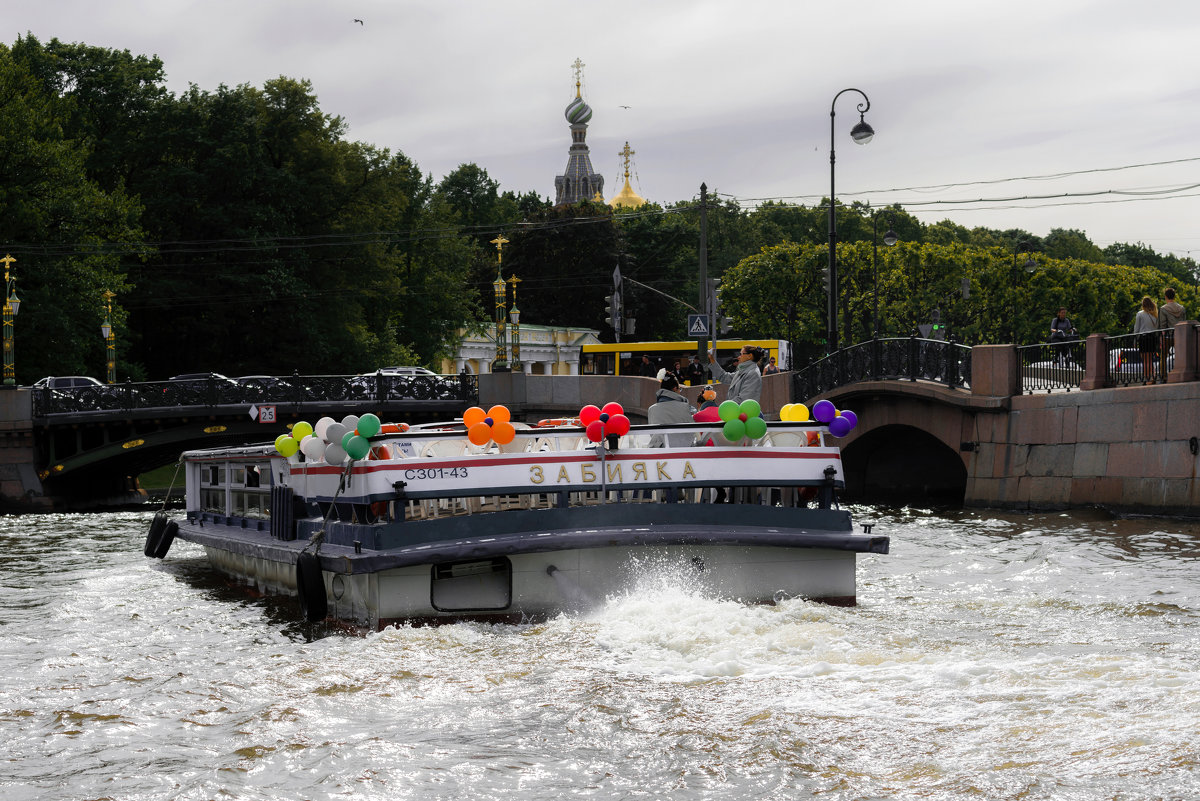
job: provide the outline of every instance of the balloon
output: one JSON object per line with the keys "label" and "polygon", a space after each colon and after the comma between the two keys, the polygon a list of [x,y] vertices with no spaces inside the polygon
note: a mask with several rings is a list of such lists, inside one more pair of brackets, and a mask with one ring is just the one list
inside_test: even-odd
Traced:
{"label": "balloon", "polygon": [[342,448],[348,451],[347,444],[352,437],[356,436],[355,432],[351,430],[344,433],[340,442]]}
{"label": "balloon", "polygon": [[326,430],[329,425],[335,422],[331,417],[325,416],[320,418],[313,428],[313,434],[324,441],[326,438]]}
{"label": "balloon", "polygon": [[302,442],[305,437],[311,435],[313,432],[313,427],[308,423],[304,421],[300,421],[293,425],[291,434],[293,438],[297,440],[297,442]]}
{"label": "balloon", "polygon": [[356,460],[364,457],[370,452],[370,442],[364,437],[356,435],[350,437],[344,449],[351,458]]}
{"label": "balloon", "polygon": [[783,406],[779,411],[779,419],[782,421],[788,421],[792,410],[795,404],[789,403]]}
{"label": "balloon", "polygon": [[598,418],[601,423],[607,423],[612,416],[607,413],[602,411]]}
{"label": "balloon", "polygon": [[331,443],[326,446],[324,456],[327,463],[331,465],[341,465],[347,457],[347,453],[339,443]]}
{"label": "balloon", "polygon": [[796,422],[805,422],[809,420],[810,416],[808,407],[801,403],[793,405],[789,421]]}
{"label": "balloon", "polygon": [[739,408],[740,412],[750,417],[758,417],[761,413],[761,407],[758,401],[752,399],[748,399],[740,403]]}
{"label": "balloon", "polygon": [[330,424],[326,427],[324,439],[327,443],[340,443],[347,430],[342,423],[335,422]]}
{"label": "balloon", "polygon": [[833,403],[827,400],[822,400],[814,404],[812,411],[813,416],[819,422],[829,424],[836,416],[836,408]]}
{"label": "balloon", "polygon": [[841,413],[841,417],[848,420],[852,429],[857,426],[858,420],[856,413],[850,410],[843,410]]}
{"label": "balloon", "polygon": [[368,438],[374,436],[380,432],[381,424],[379,417],[372,413],[368,413],[360,417],[357,428],[360,435]]}
{"label": "balloon", "polygon": [[610,418],[606,426],[606,433],[622,436],[628,434],[630,427],[630,422],[627,416],[623,414],[617,414]]}
{"label": "balloon", "polygon": [[476,424],[483,421],[486,416],[486,412],[480,407],[476,406],[472,406],[463,413],[463,422],[467,429],[469,429]]}
{"label": "balloon", "polygon": [[604,437],[604,425],[598,419],[593,421],[586,426],[586,435],[589,441],[596,442],[600,442]]}
{"label": "balloon", "polygon": [[718,407],[718,414],[720,419],[724,421],[735,420],[739,412],[738,402],[731,400],[724,400]]}
{"label": "balloon", "polygon": [[325,445],[322,439],[314,434],[304,438],[300,445],[300,450],[308,457],[312,460],[322,460],[324,455]]}
{"label": "balloon", "polygon": [[851,431],[851,423],[844,417],[838,417],[829,423],[829,433],[834,436],[839,437],[844,437]]}
{"label": "balloon", "polygon": [[581,408],[579,416],[580,424],[586,427],[592,422],[598,419],[601,412],[599,408],[594,405],[587,405]]}
{"label": "balloon", "polygon": [[760,439],[766,434],[767,428],[766,421],[761,417],[751,417],[745,424],[746,430],[746,434],[753,439]]}
{"label": "balloon", "polygon": [[601,411],[611,417],[617,414],[623,414],[624,412],[623,408],[619,402],[609,402],[602,407]]}
{"label": "balloon", "polygon": [[746,424],[739,420],[735,419],[725,422],[722,432],[726,439],[735,443],[741,440],[746,435]]}
{"label": "balloon", "polygon": [[348,430],[353,431],[357,428],[359,418],[357,415],[349,414],[344,417],[341,422]]}
{"label": "balloon", "polygon": [[492,439],[492,427],[481,421],[472,425],[468,430],[468,440],[473,444],[480,446],[484,445]]}
{"label": "balloon", "polygon": [[515,437],[516,429],[510,422],[505,421],[501,421],[495,423],[491,428],[491,437],[497,444],[504,445],[512,442]]}
{"label": "balloon", "polygon": [[289,457],[295,454],[298,450],[299,444],[293,437],[288,434],[283,434],[276,438],[275,444],[276,450],[285,457]]}
{"label": "balloon", "polygon": [[487,415],[497,422],[510,422],[511,418],[509,410],[504,405],[495,405],[488,410]]}

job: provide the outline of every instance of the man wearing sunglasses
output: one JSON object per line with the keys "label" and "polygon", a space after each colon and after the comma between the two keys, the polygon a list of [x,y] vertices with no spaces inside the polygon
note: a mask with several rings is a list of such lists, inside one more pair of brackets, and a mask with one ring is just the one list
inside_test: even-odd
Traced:
{"label": "man wearing sunglasses", "polygon": [[728,386],[727,398],[739,403],[748,399],[761,400],[762,377],[757,364],[762,359],[762,350],[753,346],[744,346],[738,354],[736,367],[730,372],[724,371],[716,361],[714,351],[710,350],[708,354],[710,369],[714,379]]}

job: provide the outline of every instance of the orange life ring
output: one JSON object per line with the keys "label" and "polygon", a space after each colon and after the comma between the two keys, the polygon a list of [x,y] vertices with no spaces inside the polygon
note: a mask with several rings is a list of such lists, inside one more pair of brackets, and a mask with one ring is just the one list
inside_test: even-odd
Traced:
{"label": "orange life ring", "polygon": [[391,452],[387,445],[381,445],[371,448],[369,454],[369,459],[378,460],[387,460],[391,458]]}
{"label": "orange life ring", "polygon": [[552,418],[539,421],[533,426],[538,428],[545,427],[556,427],[579,426],[580,422],[579,418]]}
{"label": "orange life ring", "polygon": [[387,423],[380,426],[380,433],[391,434],[403,433],[409,430],[409,425],[405,423],[397,424]]}
{"label": "orange life ring", "polygon": [[810,446],[815,446],[819,444],[820,437],[819,432],[813,431],[809,431],[807,434],[807,444]]}

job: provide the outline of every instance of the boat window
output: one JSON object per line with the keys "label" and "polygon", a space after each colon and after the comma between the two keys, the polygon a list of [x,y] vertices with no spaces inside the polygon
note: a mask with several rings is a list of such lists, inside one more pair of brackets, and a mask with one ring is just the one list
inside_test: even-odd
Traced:
{"label": "boat window", "polygon": [[431,605],[439,611],[491,610],[505,609],[510,606],[512,594],[512,564],[505,556],[492,559],[435,565],[431,569]]}
{"label": "boat window", "polygon": [[235,486],[245,484],[245,469],[242,467],[236,467],[231,469],[232,475],[232,484]]}

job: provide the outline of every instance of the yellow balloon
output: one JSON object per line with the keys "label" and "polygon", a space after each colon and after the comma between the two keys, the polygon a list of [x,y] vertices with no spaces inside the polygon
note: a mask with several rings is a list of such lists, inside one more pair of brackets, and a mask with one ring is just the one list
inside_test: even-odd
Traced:
{"label": "yellow balloon", "polygon": [[790,412],[794,404],[788,403],[781,408],[779,412],[779,417],[781,421],[788,421]]}
{"label": "yellow balloon", "polygon": [[487,416],[492,418],[493,424],[502,422],[506,423],[511,421],[510,411],[504,405],[494,405],[487,411]]}
{"label": "yellow balloon", "polygon": [[476,424],[482,422],[488,414],[483,409],[477,406],[474,406],[467,409],[463,415],[463,421],[465,426],[469,429]]}

